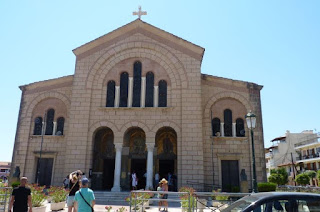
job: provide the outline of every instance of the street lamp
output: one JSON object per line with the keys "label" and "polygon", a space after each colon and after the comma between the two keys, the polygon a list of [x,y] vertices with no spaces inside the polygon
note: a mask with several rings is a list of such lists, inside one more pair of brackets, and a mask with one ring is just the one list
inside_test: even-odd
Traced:
{"label": "street lamp", "polygon": [[258,192],[257,187],[257,179],[256,172],[255,155],[254,140],[253,131],[254,127],[255,129],[256,123],[256,115],[249,111],[250,112],[246,115],[245,116],[248,128],[249,128],[251,133],[252,151],[252,170],[253,168],[252,184],[253,192],[256,193]]}

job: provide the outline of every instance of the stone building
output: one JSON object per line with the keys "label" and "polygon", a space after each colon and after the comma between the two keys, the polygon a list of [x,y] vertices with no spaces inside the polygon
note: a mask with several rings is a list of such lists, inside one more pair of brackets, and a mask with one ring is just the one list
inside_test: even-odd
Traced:
{"label": "stone building", "polygon": [[[260,92],[262,86],[252,83],[239,81],[201,74],[201,65],[204,52],[203,48],[137,19],[130,23],[73,50],[76,56],[75,75],[28,84],[20,87],[22,92],[18,123],[13,155],[13,167],[20,166],[21,174],[28,176],[31,181],[59,185],[67,174],[74,170],[81,169],[91,177],[92,188],[102,190],[129,190],[131,174],[135,170],[139,179],[139,187],[153,187],[153,176],[157,171],[164,178],[170,172],[175,175],[178,188],[193,183],[201,185],[203,183],[218,185],[227,191],[240,186],[240,171],[245,172],[250,185],[251,173],[251,163],[249,135],[244,117],[250,109],[257,115],[257,127],[255,131],[255,142],[258,182],[266,179]],[[38,163],[41,152],[42,161]],[[43,138],[42,152],[40,148]]]}

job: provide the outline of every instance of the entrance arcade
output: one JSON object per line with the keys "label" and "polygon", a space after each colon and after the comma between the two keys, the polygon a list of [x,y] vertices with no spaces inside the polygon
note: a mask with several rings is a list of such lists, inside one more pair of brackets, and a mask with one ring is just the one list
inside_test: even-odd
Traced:
{"label": "entrance arcade", "polygon": [[109,128],[105,127],[97,130],[95,134],[94,141],[93,160],[92,169],[92,176],[91,185],[93,189],[98,190],[111,190],[114,180],[115,161],[115,157],[114,136],[112,130]]}
{"label": "entrance arcade", "polygon": [[158,172],[160,176],[160,179],[164,178],[168,180],[168,176],[170,172],[173,177],[171,179],[170,185],[170,189],[175,190],[176,187],[177,189],[177,177],[176,179],[177,173],[177,135],[174,129],[173,129],[169,127],[164,127],[159,129],[156,135],[156,146],[157,150],[156,161],[156,172]]}

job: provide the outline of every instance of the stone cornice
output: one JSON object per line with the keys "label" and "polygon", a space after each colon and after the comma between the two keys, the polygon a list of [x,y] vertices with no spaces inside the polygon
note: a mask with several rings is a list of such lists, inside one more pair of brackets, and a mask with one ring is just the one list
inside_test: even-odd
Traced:
{"label": "stone cornice", "polygon": [[109,44],[116,42],[118,40],[117,38],[121,37],[126,34],[130,34],[139,33],[146,35],[167,45],[169,43],[171,47],[176,48],[183,51],[184,50],[190,55],[198,59],[202,60],[205,49],[181,38],[158,28],[151,25],[138,19],[113,31],[100,37],[81,46],[73,50],[74,53],[77,57],[82,55],[89,51],[91,52],[94,48],[98,50],[100,45],[104,46],[106,43]]}
{"label": "stone cornice", "polygon": [[73,80],[73,75],[68,75],[70,76],[66,76],[54,79],[47,80],[36,82],[30,84],[19,86],[20,90],[25,91],[26,91],[26,94],[48,90],[59,88],[63,87],[72,86]]}

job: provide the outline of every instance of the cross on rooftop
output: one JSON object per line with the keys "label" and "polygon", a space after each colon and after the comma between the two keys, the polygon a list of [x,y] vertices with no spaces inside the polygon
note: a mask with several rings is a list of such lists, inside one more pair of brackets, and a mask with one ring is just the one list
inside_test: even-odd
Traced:
{"label": "cross on rooftop", "polygon": [[141,6],[139,6],[139,11],[137,12],[133,12],[133,15],[138,15],[138,17],[140,20],[142,15],[147,15],[147,12],[145,11],[141,11]]}

